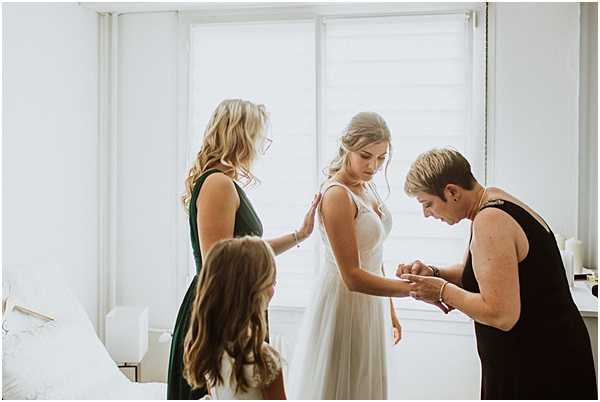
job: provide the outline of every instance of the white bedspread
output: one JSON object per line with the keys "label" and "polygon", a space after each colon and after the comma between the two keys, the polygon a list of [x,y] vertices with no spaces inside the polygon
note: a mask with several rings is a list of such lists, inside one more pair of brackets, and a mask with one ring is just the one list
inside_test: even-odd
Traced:
{"label": "white bedspread", "polygon": [[15,311],[3,317],[3,349],[2,354],[3,376],[3,399],[133,399],[166,399],[166,383],[135,383],[130,381],[118,368],[97,336],[91,323],[80,303],[73,295],[56,267],[20,267],[3,267],[3,297],[12,295],[31,308],[54,317],[56,321],[48,322]]}

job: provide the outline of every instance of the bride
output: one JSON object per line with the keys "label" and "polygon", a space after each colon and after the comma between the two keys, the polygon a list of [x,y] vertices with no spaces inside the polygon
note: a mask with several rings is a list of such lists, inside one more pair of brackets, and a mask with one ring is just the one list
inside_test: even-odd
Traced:
{"label": "bride", "polygon": [[288,385],[292,399],[387,399],[387,348],[392,345],[389,336],[393,331],[395,344],[401,339],[401,328],[390,299],[376,296],[399,297],[409,296],[408,282],[383,278],[383,243],[391,230],[392,218],[371,181],[376,172],[380,170],[391,148],[390,132],[383,118],[376,113],[362,112],[354,116],[342,137],[338,154],[328,168],[328,178],[320,188],[323,195],[320,208],[319,226],[325,250],[325,262],[305,314],[290,368]]}

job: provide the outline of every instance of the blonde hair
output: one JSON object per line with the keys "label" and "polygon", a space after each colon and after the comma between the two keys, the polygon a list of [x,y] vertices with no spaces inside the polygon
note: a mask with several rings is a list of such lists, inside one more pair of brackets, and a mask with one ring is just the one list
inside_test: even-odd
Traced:
{"label": "blonde hair", "polygon": [[472,190],[476,182],[471,170],[471,166],[465,157],[456,150],[448,148],[435,148],[419,155],[412,164],[406,177],[404,187],[405,192],[410,196],[416,196],[419,192],[423,192],[437,196],[446,201],[444,194],[445,187],[449,184],[454,184],[468,190]]}
{"label": "blonde hair", "polygon": [[257,180],[250,171],[250,167],[257,154],[257,146],[258,140],[264,133],[268,118],[264,105],[257,105],[251,102],[239,99],[229,99],[221,102],[214,111],[205,130],[202,145],[191,168],[185,181],[185,192],[182,198],[183,205],[188,208],[195,182],[202,173],[209,168],[220,163],[228,168],[225,173],[233,173],[235,178],[242,177],[248,184]]}
{"label": "blonde hair", "polygon": [[337,155],[330,163],[326,169],[326,176],[330,178],[348,164],[348,152],[356,152],[371,144],[386,141],[389,145],[389,157],[386,163],[385,172],[386,181],[389,191],[389,185],[387,177],[387,172],[392,153],[391,134],[389,129],[384,119],[378,114],[374,112],[361,112],[353,116],[353,117],[339,140],[340,142]]}
{"label": "blonde hair", "polygon": [[243,368],[245,364],[254,364],[260,378],[267,378],[267,367],[262,346],[267,334],[267,327],[265,313],[268,302],[267,288],[275,282],[276,268],[273,251],[266,242],[257,237],[246,237],[222,240],[216,243],[208,253],[197,283],[196,294],[192,308],[189,328],[184,340],[184,361],[183,376],[194,389],[204,386],[212,387],[224,383],[221,374],[221,360],[225,351],[234,359],[230,382],[236,385],[236,391],[245,392],[249,386],[248,380],[244,375]]}

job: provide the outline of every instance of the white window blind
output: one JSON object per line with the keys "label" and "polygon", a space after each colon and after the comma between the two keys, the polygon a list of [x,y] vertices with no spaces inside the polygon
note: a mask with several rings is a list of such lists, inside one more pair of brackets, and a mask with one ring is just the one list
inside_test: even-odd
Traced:
{"label": "white window blind", "polygon": [[[192,126],[191,151],[197,153],[204,128],[213,110],[220,101],[227,98],[241,98],[265,105],[270,115],[270,136],[273,142],[267,154],[256,162],[253,172],[262,182],[245,190],[263,223],[265,239],[290,233],[299,226],[317,188],[317,175],[315,119],[315,37],[313,21],[278,22],[195,25],[191,37],[191,83],[192,87],[191,104]],[[319,236],[313,236],[298,248],[288,251],[277,258],[278,269],[277,290],[273,304],[283,303],[290,304],[306,304],[316,261],[316,242]]]}
{"label": "white window blind", "polygon": [[[341,130],[356,112],[366,110],[377,112],[383,116],[392,132],[393,152],[388,174],[391,191],[386,203],[393,215],[394,225],[385,247],[385,265],[388,275],[393,275],[397,263],[421,259],[431,264],[443,265],[460,261],[463,256],[469,225],[466,221],[452,227],[431,219],[424,219],[419,203],[407,197],[403,190],[404,179],[412,161],[422,152],[434,147],[449,146],[457,149],[478,166],[481,153],[474,146],[471,124],[471,92],[472,88],[469,26],[463,14],[447,15],[387,17],[365,19],[333,19],[326,22],[325,74],[326,78],[325,98],[326,154],[333,155],[337,146],[336,140]],[[388,192],[383,175],[375,179],[380,193],[383,197]]]}
{"label": "white window blind", "polygon": [[[403,184],[408,168],[418,154],[433,147],[452,146],[471,160],[476,176],[480,177],[483,164],[482,133],[474,129],[473,117],[483,101],[472,96],[478,83],[474,83],[472,26],[464,13],[448,14],[358,18],[328,18],[311,21],[208,24],[194,26],[192,33],[191,83],[192,87],[191,106],[193,134],[191,152],[197,151],[205,124],[216,104],[227,97],[241,97],[266,105],[271,114],[273,144],[267,155],[256,164],[255,172],[263,183],[247,191],[264,225],[266,238],[289,232],[298,226],[312,196],[324,178],[322,171],[336,153],[338,139],[354,114],[361,111],[375,111],[383,116],[392,132],[393,154],[388,173],[391,191],[386,203],[393,214],[394,226],[385,248],[385,265],[388,276],[392,276],[397,264],[418,258],[432,264],[442,265],[461,261],[465,249],[469,226],[467,222],[451,226],[423,217],[418,202],[404,195]],[[273,305],[305,305],[320,262],[317,232],[299,248],[278,256],[278,285]],[[383,198],[388,194],[383,176],[381,172],[375,181]],[[321,122],[319,131],[315,130],[317,118]],[[321,43],[321,53],[314,43]]]}

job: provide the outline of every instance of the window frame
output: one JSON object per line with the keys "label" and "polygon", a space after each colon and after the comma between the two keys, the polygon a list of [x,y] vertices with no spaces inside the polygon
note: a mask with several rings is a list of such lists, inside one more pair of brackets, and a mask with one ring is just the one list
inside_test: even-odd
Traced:
{"label": "window frame", "polygon": [[[314,170],[316,183],[321,182],[320,167],[329,160],[330,156],[323,154],[325,135],[324,113],[325,99],[323,80],[324,75],[325,39],[323,28],[325,19],[351,18],[370,18],[411,15],[462,14],[472,23],[470,42],[470,51],[472,59],[470,74],[471,78],[471,103],[469,150],[475,154],[482,151],[483,159],[471,162],[474,173],[484,185],[487,181],[487,135],[485,113],[486,95],[485,22],[485,3],[383,3],[375,4],[355,3],[343,4],[283,5],[276,3],[257,3],[248,5],[223,4],[219,6],[209,5],[191,11],[178,11],[178,34],[177,87],[178,95],[177,164],[177,173],[184,178],[188,168],[188,140],[191,134],[190,82],[191,34],[193,25],[205,24],[275,22],[302,20],[313,20],[315,25],[316,101],[315,153],[317,166]],[[175,240],[177,249],[177,295],[183,297],[195,270],[188,237],[189,233],[187,217],[178,220],[177,236]],[[315,247],[314,271],[307,271],[307,275],[317,273],[320,269],[322,248],[321,242],[317,241]],[[301,309],[306,306],[282,304],[273,307]],[[414,310],[430,310],[429,306],[419,306],[415,304]],[[475,135],[478,131],[482,135]]]}

